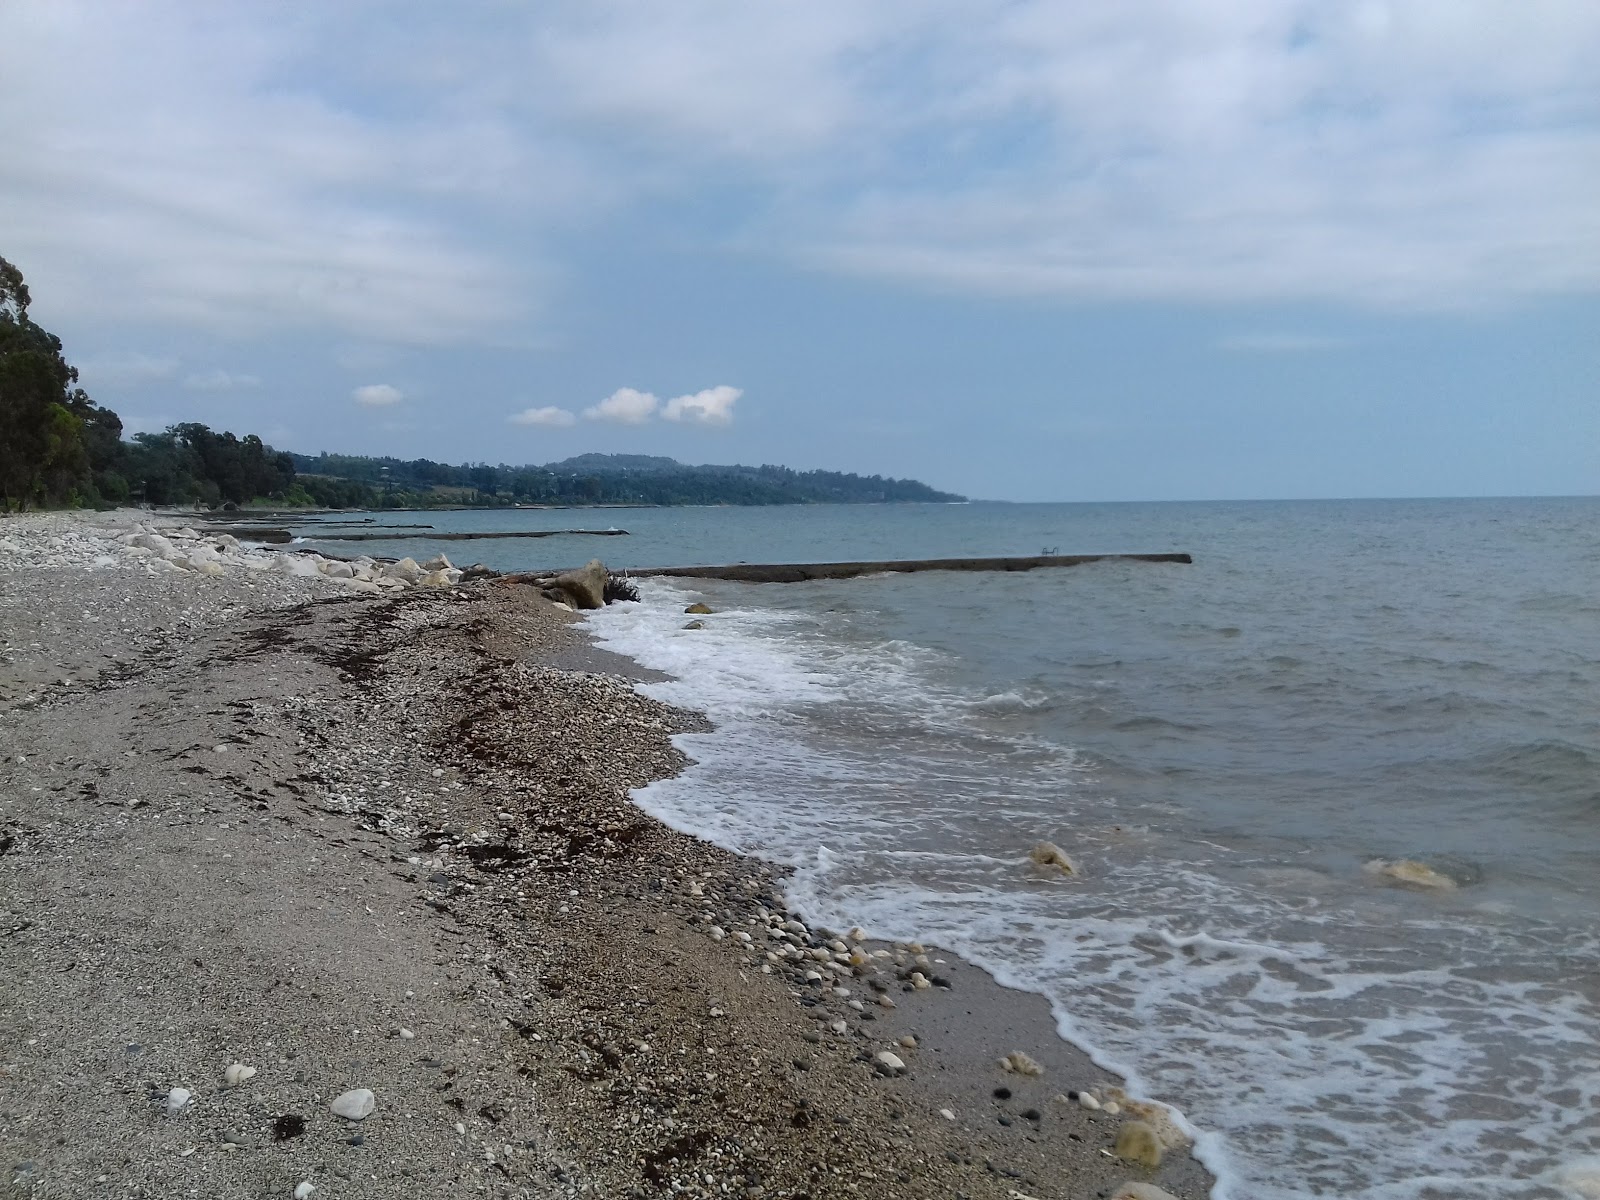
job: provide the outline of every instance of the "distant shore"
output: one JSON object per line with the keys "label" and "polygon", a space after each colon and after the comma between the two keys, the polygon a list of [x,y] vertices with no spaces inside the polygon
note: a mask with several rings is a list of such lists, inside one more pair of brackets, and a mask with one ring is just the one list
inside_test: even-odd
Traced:
{"label": "distant shore", "polygon": [[[0,1134],[27,1194],[285,1196],[307,1181],[324,1197],[619,1195],[1094,1197],[1143,1180],[1185,1200],[1208,1195],[1209,1177],[1180,1149],[1153,1173],[1110,1155],[1128,1116],[1065,1099],[1082,1090],[1113,1102],[1117,1082],[1056,1036],[1047,1004],[932,948],[885,945],[791,925],[773,869],[668,829],[632,806],[627,791],[684,765],[669,736],[705,723],[636,693],[637,665],[593,648],[572,615],[527,588],[496,583],[357,589],[354,581],[272,568],[162,568],[110,536],[149,514],[28,517],[1,523],[0,793],[6,797],[0,879],[8,919],[0,1009],[14,1050],[0,1089],[10,1121]],[[334,1096],[365,1087],[377,1109],[358,1124],[332,1115]],[[1020,1051],[1044,1074],[1002,1072],[997,1059]],[[230,1063],[255,1072],[228,1083]]]}

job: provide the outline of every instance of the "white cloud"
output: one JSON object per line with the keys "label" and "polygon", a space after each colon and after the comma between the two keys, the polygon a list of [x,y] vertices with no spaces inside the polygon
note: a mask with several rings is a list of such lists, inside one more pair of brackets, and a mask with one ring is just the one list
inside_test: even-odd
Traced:
{"label": "white cloud", "polygon": [[[366,4],[320,6],[287,21],[265,0],[240,0],[199,21],[186,0],[105,6],[85,0],[13,0],[0,8],[0,221],[9,255],[33,282],[38,313],[160,322],[249,335],[287,327],[377,343],[439,344],[541,337],[528,318],[561,277],[569,232],[632,209],[666,232],[729,242],[840,272],[909,280],[952,291],[1162,300],[1330,299],[1343,304],[1435,307],[1600,290],[1600,207],[1591,202],[1600,164],[1600,7],[1591,0],[1143,0],[1069,6],[1050,0],[816,0],[808,5],[555,1],[527,11],[490,0],[407,10],[389,29]],[[74,63],[73,87],[57,87],[59,63]]]}
{"label": "white cloud", "polygon": [[263,382],[259,377],[251,374],[229,372],[221,369],[191,374],[184,379],[183,386],[190,390],[224,392],[259,388]]}
{"label": "white cloud", "polygon": [[625,387],[617,390],[608,397],[584,411],[583,416],[587,419],[613,423],[634,425],[646,423],[655,412],[659,403],[658,398],[652,394]]}
{"label": "white cloud", "polygon": [[680,396],[669,400],[661,413],[665,420],[711,425],[729,425],[733,418],[732,407],[743,394],[743,390],[723,384],[697,393]]}
{"label": "white cloud", "polygon": [[537,426],[559,428],[573,426],[576,422],[576,417],[568,410],[554,406],[530,407],[512,415],[508,419],[511,423],[526,426]]}
{"label": "white cloud", "polygon": [[397,388],[389,384],[372,384],[356,387],[352,392],[352,398],[359,405],[370,408],[381,408],[395,405],[405,398],[403,393]]}

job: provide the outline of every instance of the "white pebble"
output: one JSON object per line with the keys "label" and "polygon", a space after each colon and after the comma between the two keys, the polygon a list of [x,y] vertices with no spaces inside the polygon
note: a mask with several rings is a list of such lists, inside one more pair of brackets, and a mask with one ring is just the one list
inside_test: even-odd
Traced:
{"label": "white pebble", "polygon": [[875,1061],[886,1071],[893,1074],[901,1074],[905,1072],[906,1068],[904,1061],[895,1054],[889,1051],[880,1051],[875,1056]]}
{"label": "white pebble", "polygon": [[404,1040],[412,1040],[415,1036],[413,1031],[407,1028],[401,1027],[398,1031],[398,1036]]}
{"label": "white pebble", "polygon": [[952,1110],[947,1108],[939,1110],[941,1116],[947,1120],[951,1121],[955,1121],[955,1115]]}
{"label": "white pebble", "polygon": [[257,1074],[257,1069],[235,1061],[225,1069],[225,1081],[229,1087],[236,1087]]}
{"label": "white pebble", "polygon": [[175,1117],[182,1113],[190,1103],[192,1097],[190,1091],[181,1087],[175,1087],[169,1091],[165,1103],[165,1109],[168,1117]]}
{"label": "white pebble", "polygon": [[1088,1092],[1080,1092],[1078,1095],[1078,1102],[1081,1107],[1090,1110],[1098,1110],[1101,1106],[1097,1098]]}
{"label": "white pebble", "polygon": [[361,1088],[344,1092],[333,1100],[330,1106],[335,1115],[351,1120],[361,1120],[370,1115],[375,1109],[375,1095],[370,1089]]}
{"label": "white pebble", "polygon": [[303,1181],[295,1187],[293,1194],[294,1200],[305,1200],[312,1195],[316,1189],[314,1185],[308,1181]]}
{"label": "white pebble", "polygon": [[1117,1115],[1120,1111],[1120,1105],[1114,1101],[1108,1101],[1102,1107],[1102,1111],[1110,1115]]}

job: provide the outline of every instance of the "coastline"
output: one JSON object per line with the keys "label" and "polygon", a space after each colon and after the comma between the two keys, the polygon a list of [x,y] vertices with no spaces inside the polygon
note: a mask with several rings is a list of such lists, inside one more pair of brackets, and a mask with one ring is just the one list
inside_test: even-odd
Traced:
{"label": "coastline", "polygon": [[[953,956],[926,951],[953,988],[911,989],[893,971],[895,947],[872,979],[839,979],[847,997],[805,982],[800,968],[766,959],[782,885],[771,869],[663,826],[630,803],[628,791],[685,765],[669,738],[704,721],[637,694],[641,667],[593,646],[574,617],[523,586],[419,587],[380,596],[324,577],[151,575],[116,562],[95,568],[29,566],[0,595],[8,652],[0,694],[6,928],[4,1130],[20,1194],[153,1195],[201,1185],[212,1196],[288,1195],[305,1181],[322,1197],[436,1194],[631,1195],[1101,1197],[1131,1178],[1198,1200],[1211,1181],[1182,1150],[1151,1173],[1108,1156],[1122,1120],[1055,1097],[1117,1082],[1059,1037],[1044,999],[1005,988]],[[331,1096],[357,1086],[376,1093],[377,1111],[356,1126],[329,1113]],[[1002,1073],[995,1060],[1019,1050],[1042,1063],[1042,1078]],[[235,1087],[223,1081],[233,1061],[258,1070]],[[877,1053],[897,1054],[908,1073],[884,1075]],[[285,1116],[304,1117],[304,1132],[275,1139]],[[176,1115],[164,1113],[173,1087],[193,1093]],[[103,649],[108,620],[124,640]]]}

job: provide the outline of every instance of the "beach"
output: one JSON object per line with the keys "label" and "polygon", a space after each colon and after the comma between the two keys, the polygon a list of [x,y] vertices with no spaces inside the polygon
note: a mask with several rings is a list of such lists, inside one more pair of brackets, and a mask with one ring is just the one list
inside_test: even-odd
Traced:
{"label": "beach", "polygon": [[638,694],[639,666],[593,646],[579,616],[524,585],[332,577],[300,557],[231,546],[163,518],[172,554],[135,543],[150,514],[49,514],[0,521],[0,885],[4,924],[0,1122],[13,1194],[44,1196],[697,1196],[1114,1197],[1130,1182],[1186,1200],[1207,1196],[1211,1180],[1178,1143],[1151,1170],[1114,1154],[1132,1117],[1179,1143],[1162,1111],[1117,1097],[1118,1081],[1060,1039],[1045,999],[1009,990],[937,947],[873,942],[870,930],[813,930],[784,908],[782,873],[668,828],[632,805],[628,792],[685,766],[672,735],[706,728],[705,717]]}

